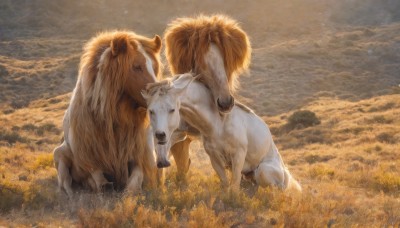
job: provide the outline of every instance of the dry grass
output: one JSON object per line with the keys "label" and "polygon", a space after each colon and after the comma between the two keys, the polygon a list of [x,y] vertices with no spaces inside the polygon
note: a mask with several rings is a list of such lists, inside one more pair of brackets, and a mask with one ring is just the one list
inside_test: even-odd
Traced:
{"label": "dry grass", "polygon": [[[228,4],[207,0],[194,4],[190,1],[118,1],[100,3],[91,1],[17,1],[5,0],[0,3],[0,226],[115,227],[285,227],[398,227],[400,223],[400,80],[398,73],[400,58],[398,51],[400,39],[399,4],[388,0],[377,5],[374,1],[332,1],[295,0],[290,2],[257,0],[252,2],[236,0]],[[82,44],[97,31],[106,29],[127,28],[148,36],[162,34],[166,22],[176,16],[199,13],[215,13],[215,9],[229,14],[240,21],[243,28],[249,34],[254,49],[249,77],[241,77],[241,87],[236,97],[251,107],[268,123],[285,162],[293,175],[303,185],[303,193],[284,192],[274,189],[257,189],[250,183],[243,182],[240,193],[235,194],[222,190],[207,156],[198,142],[192,145],[192,162],[187,184],[177,184],[174,165],[168,172],[165,187],[151,191],[145,191],[136,196],[114,193],[94,194],[78,188],[73,199],[68,199],[64,193],[57,190],[57,174],[53,166],[51,151],[58,145],[62,136],[61,122],[76,80],[78,64]],[[300,110],[308,110],[316,115],[318,122],[313,115],[296,122],[293,114]],[[311,124],[304,125],[311,118]]]}
{"label": "dry grass", "polygon": [[[394,226],[400,223],[400,203],[398,199],[400,192],[400,157],[398,151],[398,143],[380,142],[378,135],[382,132],[400,132],[400,95],[391,95],[355,102],[325,98],[315,101],[304,107],[313,112],[320,118],[321,124],[278,134],[275,138],[280,148],[285,148],[291,141],[285,139],[302,135],[306,138],[313,137],[312,129],[329,129],[329,139],[329,143],[319,142],[299,143],[296,147],[280,150],[293,175],[301,182],[304,190],[302,194],[291,192],[282,192],[276,189],[256,189],[251,183],[243,182],[241,193],[235,194],[221,190],[217,176],[211,170],[208,160],[199,144],[195,144],[192,153],[192,165],[188,178],[188,184],[177,184],[174,167],[167,174],[166,184],[163,188],[152,191],[146,191],[137,196],[115,193],[93,194],[80,189],[72,200],[68,200],[64,193],[56,190],[56,172],[52,165],[52,156],[49,152],[58,142],[54,141],[38,145],[28,142],[1,146],[0,187],[1,213],[6,213],[2,224],[41,225],[58,224],[62,226],[78,225],[85,227],[113,227],[117,226],[162,227],[190,226],[195,227],[225,227],[254,225],[261,226],[317,227],[326,226]],[[47,121],[60,114],[52,112],[46,120],[36,124],[14,123],[20,133],[29,139],[36,140],[38,136],[35,131],[39,126],[54,126]],[[276,116],[265,119],[272,127],[279,128],[285,126],[287,119]],[[47,105],[42,105],[44,101],[27,108],[40,112],[47,108],[55,108],[61,104],[47,101]],[[16,120],[23,119],[25,113],[23,108],[6,117]],[[391,102],[391,108],[376,110],[373,113],[362,111],[370,107],[384,107]],[[392,122],[387,123],[373,116],[383,116]],[[22,214],[27,212],[31,215],[25,218]],[[50,135],[55,133],[45,131],[45,135]],[[393,134],[393,138],[398,139],[398,135]],[[331,109],[333,102],[336,108]]]}

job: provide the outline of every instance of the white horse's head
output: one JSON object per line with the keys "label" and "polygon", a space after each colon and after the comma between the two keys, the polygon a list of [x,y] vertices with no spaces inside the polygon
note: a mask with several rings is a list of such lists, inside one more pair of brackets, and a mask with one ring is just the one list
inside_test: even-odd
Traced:
{"label": "white horse's head", "polygon": [[158,168],[162,168],[170,166],[168,153],[170,148],[176,141],[181,140],[182,135],[173,132],[180,126],[180,116],[179,112],[180,106],[180,97],[189,85],[195,78],[191,73],[176,76],[171,80],[166,80],[148,85],[146,91],[143,91],[142,94],[146,101],[148,106],[148,112],[150,117],[152,132],[154,135],[154,141],[156,153],[157,165]]}

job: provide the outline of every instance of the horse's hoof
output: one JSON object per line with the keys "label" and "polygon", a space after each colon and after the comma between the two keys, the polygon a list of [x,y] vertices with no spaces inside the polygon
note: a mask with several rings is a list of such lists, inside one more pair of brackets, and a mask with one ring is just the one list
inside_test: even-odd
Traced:
{"label": "horse's hoof", "polygon": [[102,185],[102,191],[107,192],[113,192],[114,190],[114,186],[113,182],[109,182]]}

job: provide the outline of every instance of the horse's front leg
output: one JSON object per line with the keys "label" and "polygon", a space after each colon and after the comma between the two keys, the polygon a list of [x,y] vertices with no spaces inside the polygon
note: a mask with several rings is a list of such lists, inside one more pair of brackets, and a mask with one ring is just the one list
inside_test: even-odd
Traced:
{"label": "horse's front leg", "polygon": [[230,186],[233,191],[235,191],[239,190],[242,174],[243,167],[245,162],[246,154],[246,150],[242,149],[241,149],[234,151],[231,157],[232,167],[232,177],[231,181]]}
{"label": "horse's front leg", "polygon": [[58,181],[58,185],[60,189],[60,190],[64,190],[70,198],[73,196],[73,193],[71,185],[72,185],[72,177],[70,173],[70,167],[72,164],[72,153],[68,146],[65,140],[62,144],[53,151],[53,157],[55,165],[56,170],[57,168]]}
{"label": "horse's front leg", "polygon": [[223,162],[217,158],[214,157],[210,155],[210,158],[213,169],[215,170],[221,182],[221,185],[225,188],[229,186],[229,182],[227,177],[226,174]]}
{"label": "horse's front leg", "polygon": [[144,176],[143,172],[139,166],[136,166],[132,168],[130,177],[129,177],[126,189],[127,192],[135,194],[136,193],[140,192],[142,189],[142,185],[144,177]]}
{"label": "horse's front leg", "polygon": [[182,179],[184,180],[189,169],[190,164],[191,162],[189,156],[189,150],[190,144],[192,140],[190,138],[186,138],[185,140],[179,142],[172,146],[170,150],[174,158],[177,168],[177,177],[178,179]]}
{"label": "horse's front leg", "polygon": [[95,192],[100,192],[102,191],[104,186],[109,185],[113,186],[113,183],[108,181],[104,176],[103,172],[100,170],[96,170],[90,173],[91,177],[94,182],[94,186],[92,182],[91,186],[92,190],[97,191]]}

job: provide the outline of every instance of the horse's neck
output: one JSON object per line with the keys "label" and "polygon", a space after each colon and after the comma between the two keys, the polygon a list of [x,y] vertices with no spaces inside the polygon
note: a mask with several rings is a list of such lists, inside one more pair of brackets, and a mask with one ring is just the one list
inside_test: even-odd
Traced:
{"label": "horse's neck", "polygon": [[208,136],[215,133],[215,129],[221,129],[222,122],[222,118],[214,104],[213,104],[210,92],[205,86],[198,82],[194,81],[189,86],[184,93],[181,98],[181,105],[180,112],[183,119],[191,125],[200,131],[201,135]]}

